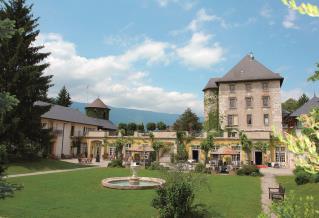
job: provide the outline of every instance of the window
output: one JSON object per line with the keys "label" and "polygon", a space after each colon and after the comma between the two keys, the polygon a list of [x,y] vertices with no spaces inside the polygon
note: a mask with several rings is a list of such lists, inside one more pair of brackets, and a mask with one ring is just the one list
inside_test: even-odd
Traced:
{"label": "window", "polygon": [[276,162],[285,162],[286,152],[284,151],[286,151],[285,147],[276,147],[276,153],[275,157],[276,155],[275,159],[276,157]]}
{"label": "window", "polygon": [[235,84],[230,84],[229,87],[230,92],[233,93],[235,92]]}
{"label": "window", "polygon": [[71,131],[70,136],[74,136],[74,126],[71,126]]}
{"label": "window", "polygon": [[246,91],[249,92],[252,90],[252,84],[250,83],[248,83],[244,86],[246,87]]}
{"label": "window", "polygon": [[236,137],[236,132],[233,132],[229,131],[228,134],[228,138],[232,138]]}
{"label": "window", "polygon": [[270,97],[268,96],[263,96],[262,99],[263,103],[263,107],[269,107],[270,103],[269,104],[270,100]]}
{"label": "window", "polygon": [[236,155],[232,155],[232,161],[235,162],[240,162],[240,154],[234,154]]}
{"label": "window", "polygon": [[247,125],[250,126],[252,125],[252,114],[247,114]]}
{"label": "window", "polygon": [[115,147],[109,147],[109,155],[110,157],[114,157],[115,155]]}
{"label": "window", "polygon": [[263,82],[262,85],[262,87],[264,91],[268,91],[269,87],[268,86],[268,82]]}
{"label": "window", "polygon": [[127,149],[131,148],[131,144],[126,144],[125,147]]}
{"label": "window", "polygon": [[252,108],[252,97],[247,97],[245,98],[246,102],[246,108]]}
{"label": "window", "polygon": [[47,123],[41,123],[42,127],[42,128],[46,128],[47,127]]}
{"label": "window", "polygon": [[265,126],[269,126],[269,114],[264,114],[264,124]]}
{"label": "window", "polygon": [[231,97],[230,99],[229,97],[229,107],[233,109],[236,108],[236,101],[237,101],[235,97]]}
{"label": "window", "polygon": [[228,115],[227,120],[228,127],[229,126],[234,126],[238,125],[238,119],[237,115]]}

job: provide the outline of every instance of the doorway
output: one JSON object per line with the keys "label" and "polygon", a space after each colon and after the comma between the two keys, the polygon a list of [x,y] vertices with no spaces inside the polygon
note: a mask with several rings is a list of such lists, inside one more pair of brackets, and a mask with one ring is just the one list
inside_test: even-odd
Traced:
{"label": "doorway", "polygon": [[260,151],[255,151],[255,164],[258,165],[262,165],[262,152]]}
{"label": "doorway", "polygon": [[192,159],[196,161],[197,163],[199,159],[199,150],[192,150]]}

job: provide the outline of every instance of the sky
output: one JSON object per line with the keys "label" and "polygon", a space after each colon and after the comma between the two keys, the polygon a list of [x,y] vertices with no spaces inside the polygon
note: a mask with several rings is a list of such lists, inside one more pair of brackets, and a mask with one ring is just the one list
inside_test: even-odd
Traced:
{"label": "sky", "polygon": [[[188,106],[199,115],[203,116],[203,88],[211,77],[223,76],[249,52],[253,52],[256,59],[273,71],[280,74],[285,78],[282,88],[282,101],[292,97],[296,98],[304,92],[311,97],[315,91],[318,92],[318,84],[305,81],[316,70],[316,64],[319,60],[319,18],[299,14],[283,5],[280,0],[229,0],[225,1],[213,0],[117,0],[111,1],[89,0],[28,0],[34,4],[33,11],[35,17],[40,17],[39,22],[40,34],[35,44],[44,45],[44,50],[52,53],[46,61],[51,64],[46,73],[54,76],[52,81],[54,85],[49,91],[49,96],[55,97],[64,84],[69,91],[73,101],[90,102],[99,97],[107,104],[111,106],[140,109],[170,113],[182,113]],[[307,0],[319,6],[319,0]]]}

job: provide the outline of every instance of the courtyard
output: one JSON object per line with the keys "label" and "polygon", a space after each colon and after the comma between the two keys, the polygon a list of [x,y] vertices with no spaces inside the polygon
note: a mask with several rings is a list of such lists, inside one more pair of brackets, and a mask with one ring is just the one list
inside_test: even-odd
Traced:
{"label": "courtyard", "polygon": [[[21,217],[21,213],[26,217],[157,217],[157,212],[151,205],[151,201],[155,194],[155,190],[115,190],[103,188],[100,183],[101,179],[108,177],[119,176],[126,176],[130,175],[130,169],[106,168],[96,168],[94,169],[82,170],[69,172],[20,177],[8,179],[9,182],[23,184],[24,188],[20,191],[16,191],[14,198],[9,198],[2,202],[0,206],[0,215],[7,217]],[[196,201],[207,204],[209,210],[214,217],[233,217],[235,213],[237,217],[256,217],[261,211],[260,197],[261,193],[259,177],[223,176],[215,176],[207,175],[207,187],[205,184],[196,194]],[[144,176],[161,177],[160,171],[141,170],[138,176]]]}

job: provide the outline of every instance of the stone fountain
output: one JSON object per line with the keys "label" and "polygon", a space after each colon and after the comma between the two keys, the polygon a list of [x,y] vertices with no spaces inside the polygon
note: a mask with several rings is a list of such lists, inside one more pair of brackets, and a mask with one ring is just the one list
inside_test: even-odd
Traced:
{"label": "stone fountain", "polygon": [[145,177],[138,177],[137,175],[138,169],[139,171],[140,166],[133,162],[132,161],[130,168],[132,172],[132,176],[130,177],[115,177],[107,178],[102,180],[102,186],[109,188],[116,189],[132,190],[143,189],[155,189],[160,187],[164,185],[165,184],[165,180],[157,178]]}

